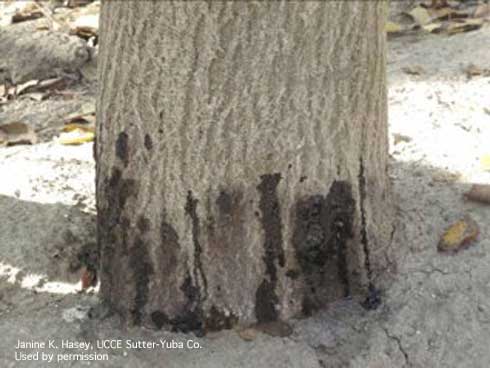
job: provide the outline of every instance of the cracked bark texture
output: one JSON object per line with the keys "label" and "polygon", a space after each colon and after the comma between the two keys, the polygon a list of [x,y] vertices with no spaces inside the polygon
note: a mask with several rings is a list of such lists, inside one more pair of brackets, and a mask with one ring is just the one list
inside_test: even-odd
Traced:
{"label": "cracked bark texture", "polygon": [[384,25],[386,13],[384,2],[347,1],[343,2],[127,2],[107,1],[102,5],[99,77],[101,84],[97,105],[97,175],[98,241],[101,253],[101,292],[104,299],[129,322],[161,328],[170,327],[179,331],[201,331],[228,328],[237,323],[265,322],[310,313],[341,297],[366,293],[394,264],[390,246],[393,227],[390,184],[387,175],[388,145],[387,132]]}

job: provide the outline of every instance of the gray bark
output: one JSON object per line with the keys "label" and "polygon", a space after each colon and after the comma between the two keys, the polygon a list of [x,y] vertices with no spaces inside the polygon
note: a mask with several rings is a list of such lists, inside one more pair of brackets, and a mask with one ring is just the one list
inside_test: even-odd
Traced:
{"label": "gray bark", "polygon": [[240,323],[265,322],[309,313],[347,295],[364,295],[393,264],[390,246],[393,222],[387,166],[388,153],[385,76],[384,2],[347,1],[341,2],[129,2],[107,1],[102,5],[99,80],[101,84],[97,109],[97,189],[99,242],[101,253],[101,290],[103,298],[129,322],[184,331],[221,329]]}

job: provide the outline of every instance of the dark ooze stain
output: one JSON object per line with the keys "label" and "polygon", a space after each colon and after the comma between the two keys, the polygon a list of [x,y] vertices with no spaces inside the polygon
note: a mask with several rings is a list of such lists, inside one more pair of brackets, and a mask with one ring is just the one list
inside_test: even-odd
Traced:
{"label": "dark ooze stain", "polygon": [[173,330],[184,333],[193,331],[197,334],[203,334],[203,315],[201,303],[201,293],[199,288],[195,286],[189,272],[180,288],[187,300],[180,314],[172,319],[171,322]]}
{"label": "dark ooze stain", "polygon": [[279,301],[277,296],[275,292],[275,284],[277,280],[273,282],[264,279],[256,291],[256,295],[255,311],[256,317],[258,322],[267,322],[274,321],[278,319],[278,313],[276,307]]}
{"label": "dark ooze stain", "polygon": [[[142,246],[143,250],[138,250],[144,241],[139,233],[134,234],[131,230],[130,222],[131,216],[126,208],[128,201],[134,201],[138,193],[139,182],[133,179],[124,178],[123,173],[119,167],[113,167],[110,176],[104,181],[103,196],[104,201],[99,201],[97,210],[99,214],[97,218],[98,239],[101,262],[100,276],[105,286],[102,287],[102,293],[105,299],[113,304],[115,309],[125,315],[127,311],[126,307],[118,301],[127,298],[126,293],[131,290],[123,287],[120,275],[125,270],[135,277],[135,299],[130,308],[136,311],[131,320],[137,323],[142,319],[138,311],[146,301],[147,295],[144,285],[149,277],[148,273],[150,268],[148,257],[145,257],[146,248]],[[135,264],[135,259],[142,259],[141,266]]]}
{"label": "dark ooze stain", "polygon": [[260,220],[264,231],[264,254],[263,259],[266,269],[266,277],[262,282],[256,292],[255,314],[258,322],[264,322],[277,320],[278,314],[276,307],[278,300],[276,293],[277,275],[276,262],[284,268],[285,260],[284,252],[282,247],[283,243],[280,205],[277,191],[277,187],[281,179],[281,175],[277,172],[276,174],[261,175],[261,181],[257,188],[260,196],[259,207],[261,214]]}
{"label": "dark ooze stain", "polygon": [[164,214],[162,213],[163,219],[160,225],[160,238],[159,261],[160,268],[163,275],[163,280],[168,280],[171,274],[174,273],[177,267],[178,257],[181,247],[179,243],[178,235],[174,228],[165,220]]}
{"label": "dark ooze stain", "polygon": [[168,325],[172,331],[185,333],[189,332],[193,332],[200,336],[204,331],[202,321],[202,313],[196,306],[198,301],[199,293],[197,289],[192,285],[192,281],[189,273],[185,278],[183,283],[181,286],[181,290],[186,297],[186,302],[180,314],[172,318],[169,317],[166,313],[157,310],[151,313],[150,317],[157,328],[161,328]]}
{"label": "dark ooze stain", "polygon": [[[194,279],[196,283],[201,279],[203,286],[203,290],[204,294],[206,293],[207,289],[207,281],[206,276],[204,272],[201,259],[202,249],[199,238],[200,238],[200,223],[199,218],[197,214],[197,208],[198,200],[194,198],[192,192],[188,190],[188,193],[185,208],[184,207],[186,214],[190,217],[192,224],[192,237],[194,245]],[[204,299],[206,295],[202,295],[201,294],[200,298]]]}
{"label": "dark ooze stain", "polygon": [[167,315],[163,312],[159,311],[153,311],[150,316],[155,326],[159,329],[160,329],[165,326],[165,325],[170,324],[170,320]]}
{"label": "dark ooze stain", "polygon": [[[295,210],[295,223],[292,241],[305,283],[303,306],[303,313],[308,314],[336,298],[335,289],[341,289],[342,296],[348,296],[350,292],[349,275],[347,255],[347,249],[348,239],[352,238],[355,203],[352,197],[351,185],[344,181],[334,181],[326,197],[319,195],[310,196],[297,202]],[[332,282],[339,285],[332,285]]]}
{"label": "dark ooze stain", "polygon": [[145,134],[144,141],[144,145],[147,150],[152,150],[153,146],[153,143],[151,138],[149,134]]}
{"label": "dark ooze stain", "polygon": [[148,251],[148,245],[141,237],[136,237],[134,243],[129,252],[129,265],[131,268],[135,285],[136,293],[132,310],[131,312],[132,316],[132,322],[137,325],[141,323],[144,312],[144,308],[147,302],[149,293],[149,286],[150,278],[153,273],[153,267],[152,267]]}
{"label": "dark ooze stain", "polygon": [[206,319],[205,324],[205,331],[219,331],[225,329],[230,329],[237,324],[238,320],[236,316],[231,313],[227,314],[221,311],[215,306],[213,305],[210,310]]}
{"label": "dark ooze stain", "polygon": [[127,133],[123,132],[120,132],[118,136],[117,141],[116,139],[115,150],[116,156],[123,162],[124,166],[127,166],[129,160],[128,143],[128,137]]}

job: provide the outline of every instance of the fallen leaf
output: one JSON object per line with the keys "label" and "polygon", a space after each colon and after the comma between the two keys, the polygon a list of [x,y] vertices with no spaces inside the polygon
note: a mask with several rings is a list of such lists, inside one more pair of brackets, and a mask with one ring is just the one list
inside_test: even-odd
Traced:
{"label": "fallen leaf", "polygon": [[486,75],[490,75],[490,69],[487,69],[479,67],[474,64],[469,64],[464,70],[468,78],[470,78],[476,76]]}
{"label": "fallen leaf", "polygon": [[69,132],[65,132],[60,135],[59,142],[64,145],[78,145],[89,142],[93,141],[95,136],[94,132],[88,131],[84,129],[75,129]]}
{"label": "fallen leaf", "polygon": [[80,26],[70,30],[69,34],[71,35],[75,35],[85,40],[88,40],[93,37],[97,38],[98,34],[97,33],[97,29],[91,27],[83,26],[84,27]]}
{"label": "fallen leaf", "polygon": [[257,330],[256,330],[253,328],[246,328],[238,331],[237,332],[240,338],[241,338],[245,341],[252,341],[256,339],[257,335]]}
{"label": "fallen leaf", "polygon": [[473,15],[473,17],[478,18],[483,18],[490,17],[490,3],[486,3],[488,4],[480,4],[476,9]]}
{"label": "fallen leaf", "polygon": [[65,78],[59,77],[58,78],[54,78],[40,81],[38,85],[37,87],[36,85],[36,91],[41,91],[51,90],[55,89],[58,90],[66,88],[68,82]]}
{"label": "fallen leaf", "polygon": [[456,21],[449,24],[447,29],[447,33],[451,35],[459,33],[472,31],[481,28],[483,21],[482,19],[463,19],[465,20]]}
{"label": "fallen leaf", "polygon": [[91,3],[94,0],[68,0],[66,4],[67,7],[69,8],[73,8],[77,7],[84,6]]}
{"label": "fallen leaf", "polygon": [[479,233],[479,229],[478,225],[469,215],[465,215],[464,217],[453,224],[445,231],[438,244],[437,249],[441,252],[450,252],[454,253],[469,246],[474,241],[475,241]]}
{"label": "fallen leaf", "polygon": [[71,123],[64,125],[62,129],[63,132],[71,132],[77,130],[82,130],[82,131],[95,133],[95,125],[91,124],[77,123]]}
{"label": "fallen leaf", "polygon": [[399,143],[403,142],[407,143],[413,140],[412,139],[412,138],[408,136],[401,134],[395,133],[393,134],[394,140],[394,145],[396,145]]}
{"label": "fallen leaf", "polygon": [[456,13],[457,12],[453,9],[449,7],[442,7],[444,8],[431,9],[429,10],[429,14],[431,18],[431,20],[448,19],[452,15]]}
{"label": "fallen leaf", "polygon": [[8,124],[0,125],[0,132],[3,132],[0,136],[0,145],[4,145],[8,146],[20,144],[33,144],[37,143],[37,136],[32,128],[28,125],[21,122],[14,122]]}
{"label": "fallen leaf", "polygon": [[488,184],[473,184],[469,192],[466,193],[465,196],[466,199],[483,203],[488,204],[490,204],[490,185]]}
{"label": "fallen leaf", "polygon": [[26,6],[22,9],[16,12],[12,17],[12,23],[17,23],[25,21],[37,19],[43,17],[43,13],[34,3]]}
{"label": "fallen leaf", "polygon": [[403,30],[401,25],[400,24],[388,21],[385,25],[385,31],[389,34],[395,33],[399,33]]}
{"label": "fallen leaf", "polygon": [[16,91],[17,95],[21,95],[23,93],[31,87],[35,86],[40,82],[37,80],[30,80],[30,81],[17,85]]}
{"label": "fallen leaf", "polygon": [[431,22],[431,17],[427,9],[423,8],[424,7],[417,6],[409,12],[407,14],[420,26],[426,25],[427,24]]}
{"label": "fallen leaf", "polygon": [[442,28],[443,24],[438,22],[436,23],[432,23],[422,26],[422,30],[423,29],[426,31],[431,33],[434,32],[442,30]]}
{"label": "fallen leaf", "polygon": [[81,278],[81,289],[84,290],[88,289],[90,287],[96,286],[97,279],[95,271],[90,269],[85,266],[82,267]]}
{"label": "fallen leaf", "polygon": [[421,66],[417,65],[413,66],[406,66],[402,68],[402,72],[403,70],[406,74],[413,75],[419,75],[424,73],[425,71]]}

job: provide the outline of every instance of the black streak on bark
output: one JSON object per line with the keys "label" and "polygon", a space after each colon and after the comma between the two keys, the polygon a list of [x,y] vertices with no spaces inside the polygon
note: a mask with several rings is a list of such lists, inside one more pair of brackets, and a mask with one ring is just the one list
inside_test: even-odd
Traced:
{"label": "black streak on bark", "polygon": [[372,279],[372,271],[370,261],[370,251],[367,232],[367,225],[365,205],[365,200],[367,195],[366,190],[366,181],[363,162],[361,157],[360,162],[359,182],[360,200],[361,222],[361,243],[362,243],[365,261],[365,268],[367,273],[368,283],[368,294],[365,299],[361,304],[366,310],[373,310],[378,308],[382,303],[380,291],[374,286]]}
{"label": "black streak on bark", "polygon": [[123,132],[120,132],[118,136],[115,147],[116,156],[122,161],[125,167],[127,166],[129,158],[128,145],[128,137],[127,133]]}
{"label": "black streak on bark", "polygon": [[259,206],[261,213],[261,221],[264,232],[264,254],[263,259],[266,269],[266,276],[259,287],[256,292],[256,297],[255,312],[258,322],[263,322],[278,320],[278,314],[276,308],[278,301],[276,293],[277,275],[276,262],[283,268],[285,264],[285,258],[283,248],[282,227],[279,198],[277,192],[277,187],[281,179],[281,175],[277,172],[276,174],[262,175],[260,183],[257,188],[260,194]]}
{"label": "black streak on bark", "polygon": [[[303,306],[303,313],[308,316],[313,311],[320,308],[330,301],[336,299],[338,295],[331,295],[340,288],[342,295],[347,297],[350,293],[349,272],[348,268],[347,251],[348,239],[352,238],[354,211],[355,207],[350,184],[344,181],[334,181],[326,197],[319,195],[314,195],[299,201],[296,206],[295,225],[292,242],[296,250],[296,254],[305,282]],[[338,286],[331,284],[334,279]]]}
{"label": "black streak on bark", "polygon": [[[188,191],[187,201],[185,207],[186,214],[191,218],[192,224],[192,235],[194,246],[194,279],[197,284],[200,277],[203,284],[203,288],[204,294],[206,294],[207,288],[207,280],[202,265],[201,256],[202,252],[202,248],[199,240],[200,232],[200,227],[199,218],[197,214],[197,206],[198,200],[194,198],[191,191]],[[200,297],[203,301],[207,295],[202,296],[202,294]]]}
{"label": "black streak on bark", "polygon": [[360,199],[361,221],[361,240],[365,257],[365,267],[367,271],[368,280],[371,282],[372,275],[371,272],[369,252],[369,247],[367,234],[366,215],[365,207],[366,191],[366,182],[363,163],[361,158],[360,163],[359,181]]}

